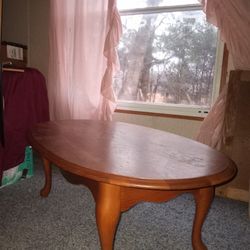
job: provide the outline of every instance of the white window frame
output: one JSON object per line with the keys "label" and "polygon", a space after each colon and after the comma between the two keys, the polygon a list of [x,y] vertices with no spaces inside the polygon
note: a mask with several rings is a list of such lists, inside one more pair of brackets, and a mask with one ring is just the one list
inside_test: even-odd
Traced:
{"label": "white window frame", "polygon": [[[117,103],[117,109],[125,111],[134,111],[146,113],[148,112],[150,113],[188,116],[195,117],[205,117],[208,113],[210,109],[202,108],[198,106],[174,104],[163,104],[165,105],[154,103],[144,103],[142,102],[118,100]],[[163,13],[177,11],[185,11],[202,10],[202,7],[199,3],[194,5],[184,5],[164,7],[153,7],[141,8],[125,10],[120,10],[120,15],[123,16],[141,14],[146,14]],[[214,103],[219,94],[221,76],[223,56],[224,47],[224,43],[221,41],[219,32],[218,30],[217,41],[217,48],[216,53],[214,77],[213,82],[212,96],[211,105]]]}

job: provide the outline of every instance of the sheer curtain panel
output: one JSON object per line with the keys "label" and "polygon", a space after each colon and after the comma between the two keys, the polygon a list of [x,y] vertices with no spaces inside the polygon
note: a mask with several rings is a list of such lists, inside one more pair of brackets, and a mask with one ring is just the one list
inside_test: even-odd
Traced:
{"label": "sheer curtain panel", "polygon": [[50,7],[49,54],[49,65],[48,88],[50,107],[50,116],[52,120],[69,119],[111,119],[115,106],[115,98],[112,87],[112,80],[114,72],[119,66],[115,47],[117,46],[121,32],[121,23],[115,0],[50,0]]}

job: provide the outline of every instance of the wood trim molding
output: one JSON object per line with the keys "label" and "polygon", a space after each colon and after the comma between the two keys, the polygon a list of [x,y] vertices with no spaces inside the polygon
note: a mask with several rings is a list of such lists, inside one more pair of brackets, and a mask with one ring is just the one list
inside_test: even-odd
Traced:
{"label": "wood trim molding", "polygon": [[249,202],[250,205],[250,193],[246,190],[236,188],[232,187],[220,187],[216,189],[216,195],[232,199],[247,202]]}
{"label": "wood trim molding", "polygon": [[226,85],[227,80],[228,68],[229,52],[226,45],[225,43],[223,52],[222,67],[221,74],[220,85],[220,89],[219,91],[220,93],[224,85]]}
{"label": "wood trim molding", "polygon": [[115,112],[116,113],[130,114],[139,115],[149,116],[160,117],[170,118],[179,119],[192,120],[199,121],[203,121],[204,119],[204,117],[189,116],[185,115],[170,114],[160,113],[147,112],[137,111],[130,110],[116,109]]}

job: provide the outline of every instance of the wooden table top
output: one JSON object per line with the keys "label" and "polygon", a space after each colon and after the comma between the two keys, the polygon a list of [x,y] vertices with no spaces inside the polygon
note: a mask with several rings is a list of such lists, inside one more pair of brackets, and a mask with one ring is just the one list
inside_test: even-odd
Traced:
{"label": "wooden table top", "polygon": [[198,188],[218,185],[231,180],[235,175],[237,171],[235,163],[223,154],[205,145],[189,139],[159,130],[149,128],[125,123],[117,122],[94,121],[88,120],[69,120],[67,121],[57,121],[38,124],[30,131],[29,140],[34,149],[59,167],[74,174],[102,182],[123,186],[155,189],[172,190],[177,190]]}

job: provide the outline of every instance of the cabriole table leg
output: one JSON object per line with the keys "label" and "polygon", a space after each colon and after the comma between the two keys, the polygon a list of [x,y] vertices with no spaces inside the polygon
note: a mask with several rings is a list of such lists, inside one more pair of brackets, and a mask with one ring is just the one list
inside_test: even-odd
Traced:
{"label": "cabriole table leg", "polygon": [[51,174],[52,176],[51,171],[51,165],[50,161],[45,158],[43,158],[43,164],[45,176],[45,183],[43,188],[41,189],[40,194],[43,197],[47,197],[51,189],[51,183],[52,181]]}
{"label": "cabriole table leg", "polygon": [[205,245],[202,241],[201,230],[206,217],[213,199],[214,197],[214,187],[208,187],[210,188],[205,188],[194,191],[193,194],[195,199],[196,205],[196,209],[193,227],[192,237],[192,241],[193,249],[196,250],[206,250],[207,248]]}
{"label": "cabriole table leg", "polygon": [[98,191],[96,195],[96,218],[99,236],[102,250],[113,250],[113,243],[115,235],[118,222],[120,218],[120,187],[118,186],[103,183],[99,183]]}

